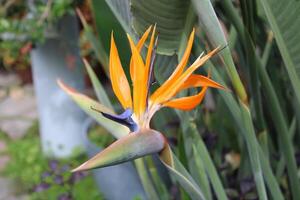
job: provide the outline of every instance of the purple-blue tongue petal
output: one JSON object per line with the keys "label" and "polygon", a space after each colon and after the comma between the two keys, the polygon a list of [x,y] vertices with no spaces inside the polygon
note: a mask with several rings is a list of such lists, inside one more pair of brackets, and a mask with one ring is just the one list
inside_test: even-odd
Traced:
{"label": "purple-blue tongue petal", "polygon": [[[131,116],[133,115],[132,110],[128,108],[124,112],[119,115],[108,113],[103,112],[99,111],[104,117],[128,127],[129,128],[131,132],[137,131],[138,127],[138,126],[133,120]],[[92,108],[93,110],[98,111],[97,109]]]}

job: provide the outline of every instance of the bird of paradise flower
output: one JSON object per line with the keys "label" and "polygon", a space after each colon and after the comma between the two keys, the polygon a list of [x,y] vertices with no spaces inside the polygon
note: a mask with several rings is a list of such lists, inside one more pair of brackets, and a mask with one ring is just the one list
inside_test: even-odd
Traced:
{"label": "bird of paradise flower", "polygon": [[[186,49],[180,61],[174,71],[166,81],[150,95],[151,81],[152,77],[155,52],[154,50],[157,42],[156,31],[156,26],[149,26],[136,45],[128,34],[127,34],[132,54],[130,62],[130,75],[132,82],[133,89],[132,96],[130,86],[123,69],[113,35],[111,35],[111,41],[109,65],[110,77],[113,90],[118,99],[125,111],[121,115],[116,115],[106,107],[94,108],[91,105],[91,109],[101,112],[103,116],[128,127],[130,131],[128,134],[118,139],[112,144],[89,160],[73,170],[73,172],[114,165],[148,155],[155,153],[159,153],[161,160],[171,172],[177,173],[174,158],[169,145],[163,134],[150,128],[150,120],[157,111],[164,107],[168,107],[187,111],[191,110],[201,103],[209,86],[211,88],[225,89],[222,85],[203,75],[193,74],[193,72],[201,66],[221,49],[217,48],[205,55],[201,54],[187,69],[186,67],[191,53],[195,32],[193,28],[188,40]],[[199,93],[195,95],[177,98],[175,96],[180,92],[187,89],[202,87]],[[82,98],[88,98],[80,94],[73,89],[65,85],[62,81],[58,81],[59,86],[64,90],[74,99],[77,94]],[[151,35],[145,60],[143,58],[140,53],[150,33]],[[86,60],[84,64],[88,65]]]}

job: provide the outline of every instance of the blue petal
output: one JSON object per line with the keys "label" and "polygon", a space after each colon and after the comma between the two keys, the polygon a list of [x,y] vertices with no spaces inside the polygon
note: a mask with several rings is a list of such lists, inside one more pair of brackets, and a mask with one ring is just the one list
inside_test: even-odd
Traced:
{"label": "blue petal", "polygon": [[133,113],[131,109],[126,109],[124,112],[119,115],[110,114],[102,112],[101,113],[103,116],[111,120],[121,124],[128,127],[132,133],[138,130],[138,126],[131,117]]}

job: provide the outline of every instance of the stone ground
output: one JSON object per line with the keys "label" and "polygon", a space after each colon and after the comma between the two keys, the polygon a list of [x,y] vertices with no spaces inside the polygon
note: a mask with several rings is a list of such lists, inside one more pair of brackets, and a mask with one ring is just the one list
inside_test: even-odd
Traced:
{"label": "stone ground", "polygon": [[[17,76],[13,74],[0,74],[0,129],[8,135],[12,139],[18,139],[22,137],[25,133],[27,129],[31,126],[33,122],[37,117],[37,112],[34,94],[32,85],[27,85],[21,86],[21,82]],[[17,189],[12,180],[2,176],[0,176],[0,200],[20,200],[26,199],[26,195],[16,195]],[[0,154],[0,171],[4,168],[6,164],[9,160],[9,155],[5,155]],[[0,152],[5,151],[6,147],[6,142],[0,139]]]}

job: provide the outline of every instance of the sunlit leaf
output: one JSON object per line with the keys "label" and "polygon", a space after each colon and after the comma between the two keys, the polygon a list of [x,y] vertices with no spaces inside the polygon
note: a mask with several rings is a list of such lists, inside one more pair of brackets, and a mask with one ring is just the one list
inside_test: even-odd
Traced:
{"label": "sunlit leaf", "polygon": [[102,114],[92,109],[92,108],[96,109],[105,113],[109,113],[114,114],[114,112],[108,108],[94,100],[78,92],[74,89],[64,84],[62,81],[58,80],[58,84],[78,105],[82,110],[84,110],[87,114],[93,118],[106,129],[116,138],[120,138],[128,134],[129,130],[125,127],[102,116]]}
{"label": "sunlit leaf", "polygon": [[173,178],[180,183],[180,184],[190,196],[192,199],[197,200],[205,199],[203,194],[201,190],[191,176],[177,158],[172,152],[169,146],[168,144],[160,154],[160,158],[162,162],[166,167],[170,173]]}
{"label": "sunlit leaf", "polygon": [[156,131],[148,129],[143,129],[139,131],[131,133],[128,135],[116,141],[102,151],[86,162],[77,168],[72,171],[79,171],[86,170],[114,165],[129,161],[151,154],[159,152],[163,149],[166,143],[164,136],[160,133]]}
{"label": "sunlit leaf", "polygon": [[104,89],[104,88],[99,80],[96,75],[89,63],[84,59],[85,60],[83,60],[89,76],[91,80],[95,93],[99,101],[105,106],[111,109],[113,109],[113,106],[112,106],[110,101]]}

